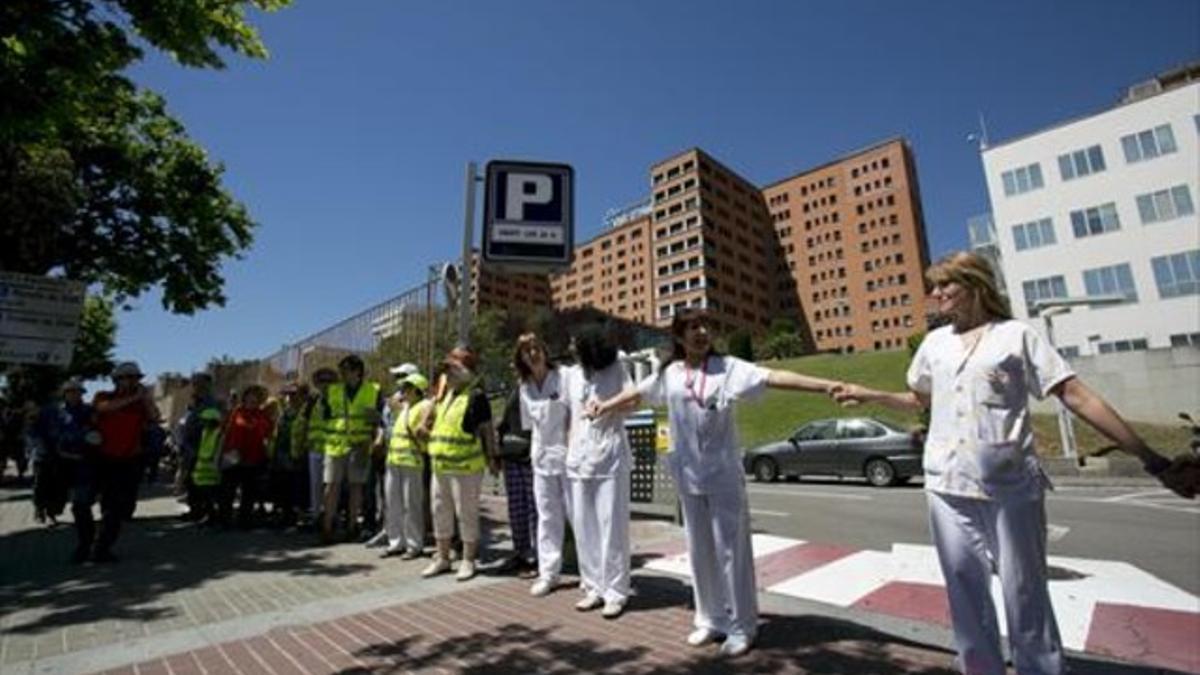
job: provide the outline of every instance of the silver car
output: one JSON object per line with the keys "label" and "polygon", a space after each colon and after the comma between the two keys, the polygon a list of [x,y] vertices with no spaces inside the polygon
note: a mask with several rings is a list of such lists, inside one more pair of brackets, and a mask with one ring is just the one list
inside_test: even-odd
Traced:
{"label": "silver car", "polygon": [[922,451],[924,439],[921,433],[906,431],[892,424],[872,418],[833,418],[816,420],[802,426],[787,439],[755,447],[744,453],[745,472],[761,482],[771,482],[782,476],[829,475],[843,477],[864,477],[870,484],[878,487],[901,484],[922,471]]}

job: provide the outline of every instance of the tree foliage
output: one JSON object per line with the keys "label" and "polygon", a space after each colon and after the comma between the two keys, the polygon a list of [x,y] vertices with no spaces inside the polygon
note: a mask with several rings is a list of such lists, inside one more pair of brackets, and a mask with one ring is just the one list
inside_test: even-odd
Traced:
{"label": "tree foliage", "polygon": [[740,329],[729,334],[728,339],[728,351],[730,355],[749,361],[755,361],[755,355],[752,335],[748,330]]}
{"label": "tree foliage", "polygon": [[0,268],[35,274],[55,273],[98,285],[118,300],[136,296],[155,285],[162,285],[164,306],[173,312],[190,313],[224,301],[221,263],[244,252],[251,243],[254,224],[245,208],[222,187],[223,167],[188,137],[182,125],[168,114],[163,98],[133,83],[124,72],[144,56],[143,45],[163,51],[185,67],[224,68],[223,51],[260,59],[268,55],[258,35],[245,18],[248,7],[269,11],[288,5],[286,0],[8,0],[0,5],[0,153],[0,231],[6,244],[0,251]]}

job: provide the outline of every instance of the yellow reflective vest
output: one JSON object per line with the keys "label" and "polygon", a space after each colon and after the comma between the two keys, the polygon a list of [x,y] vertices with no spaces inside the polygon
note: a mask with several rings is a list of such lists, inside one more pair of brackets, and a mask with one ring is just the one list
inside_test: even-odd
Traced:
{"label": "yellow reflective vest", "polygon": [[345,385],[340,383],[330,385],[326,395],[330,411],[325,430],[325,453],[332,458],[347,455],[354,447],[369,448],[376,428],[376,406],[380,389],[376,383],[362,382],[352,399],[348,398]]}
{"label": "yellow reflective vest", "polygon": [[308,453],[324,454],[327,435],[328,420],[324,413],[325,402],[323,396],[318,395],[312,401],[305,419],[305,443]]}
{"label": "yellow reflective vest", "polygon": [[422,400],[410,405],[406,403],[403,408],[398,414],[391,430],[388,447],[387,461],[389,465],[417,468],[424,468],[425,443],[414,436],[415,426],[423,416],[425,410],[432,406],[432,401]]}
{"label": "yellow reflective vest", "polygon": [[477,473],[485,470],[487,463],[482,444],[475,435],[463,431],[463,423],[473,392],[472,388],[468,387],[458,393],[450,393],[437,405],[435,422],[428,445],[428,452],[433,462],[433,471],[437,473]]}
{"label": "yellow reflective vest", "polygon": [[220,471],[218,466],[222,435],[220,426],[206,426],[202,430],[200,442],[197,449],[196,461],[192,474],[192,483],[198,487],[211,487],[220,484]]}

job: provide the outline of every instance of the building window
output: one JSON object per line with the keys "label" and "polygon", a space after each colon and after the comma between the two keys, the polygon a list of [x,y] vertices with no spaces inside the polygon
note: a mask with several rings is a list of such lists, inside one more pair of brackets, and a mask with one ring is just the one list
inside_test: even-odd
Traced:
{"label": "building window", "polygon": [[1182,184],[1168,189],[1140,195],[1136,199],[1140,217],[1143,224],[1148,224],[1165,221],[1194,213],[1194,207],[1187,184]]}
{"label": "building window", "polygon": [[1030,280],[1023,282],[1022,287],[1028,314],[1033,315],[1036,303],[1040,301],[1068,297],[1064,276],[1059,275],[1043,278]]}
{"label": "building window", "polygon": [[1073,233],[1076,238],[1082,238],[1119,230],[1121,225],[1113,202],[1094,207],[1070,212]]}
{"label": "building window", "polygon": [[1051,245],[1056,243],[1052,222],[1050,218],[1044,218],[1040,220],[1014,226],[1013,233],[1016,250],[1021,251]]}
{"label": "building window", "polygon": [[1036,163],[1008,171],[1002,173],[1002,180],[1005,196],[1011,196],[1042,188],[1044,184],[1040,164]]}
{"label": "building window", "polygon": [[1174,334],[1170,336],[1170,343],[1172,347],[1186,347],[1190,346],[1200,348],[1200,331],[1188,334]]}
{"label": "building window", "polygon": [[1143,351],[1148,350],[1148,341],[1144,338],[1138,339],[1127,339],[1096,343],[1100,354],[1108,354],[1116,352]]}
{"label": "building window", "polygon": [[1134,163],[1155,158],[1159,156],[1174,153],[1177,149],[1171,126],[1168,124],[1121,137],[1122,146],[1127,163]]}
{"label": "building window", "polygon": [[1115,265],[1085,270],[1083,272],[1085,291],[1088,296],[1122,296],[1126,302],[1135,303],[1138,299],[1129,264],[1124,263]]}
{"label": "building window", "polygon": [[1077,178],[1104,171],[1106,167],[1101,147],[1097,144],[1088,148],[1075,151],[1058,157],[1058,162],[1063,182]]}
{"label": "building window", "polygon": [[1151,263],[1160,298],[1164,299],[1190,295],[1200,294],[1200,249],[1175,254],[1152,258]]}
{"label": "building window", "polygon": [[1080,355],[1080,349],[1076,346],[1063,346],[1058,348],[1058,352],[1063,358],[1068,360],[1078,358]]}

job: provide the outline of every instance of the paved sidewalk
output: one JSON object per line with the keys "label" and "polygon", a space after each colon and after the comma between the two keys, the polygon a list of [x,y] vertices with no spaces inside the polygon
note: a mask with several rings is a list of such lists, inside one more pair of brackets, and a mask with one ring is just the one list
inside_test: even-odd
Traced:
{"label": "paved sidewalk", "polygon": [[[731,663],[717,658],[715,647],[694,650],[682,642],[690,628],[689,589],[680,577],[644,569],[635,574],[635,596],[626,614],[615,622],[571,609],[579,593],[567,587],[542,600],[528,597],[526,581],[483,575],[463,585],[446,575],[430,581],[417,578],[426,561],[379,560],[377,552],[354,544],[315,548],[312,535],[266,531],[221,533],[199,530],[174,519],[178,508],[169,496],[145,500],[118,548],[123,557],[118,565],[73,567],[65,563],[74,539],[69,525],[51,530],[32,522],[27,490],[0,490],[0,673],[81,673],[102,671],[152,673],[549,672],[688,673],[692,672],[951,673],[945,628],[766,593],[761,597],[764,625],[755,651]],[[635,566],[682,551],[682,535],[668,520],[638,519],[633,524]],[[508,547],[501,499],[485,500],[484,525],[493,550]],[[1125,674],[1166,672],[1087,659],[1076,659],[1076,673]]]}

